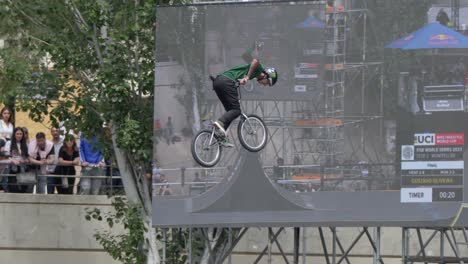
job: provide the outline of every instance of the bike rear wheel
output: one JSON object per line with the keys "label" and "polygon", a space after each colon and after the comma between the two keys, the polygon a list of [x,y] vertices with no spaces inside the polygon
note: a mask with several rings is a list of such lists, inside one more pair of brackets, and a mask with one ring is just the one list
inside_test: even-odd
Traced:
{"label": "bike rear wheel", "polygon": [[266,145],[268,136],[268,132],[265,124],[263,120],[259,116],[255,115],[248,115],[247,119],[241,118],[238,127],[238,136],[240,142],[244,148],[251,152],[257,152],[263,149]]}
{"label": "bike rear wheel", "polygon": [[216,165],[220,159],[221,155],[222,149],[212,130],[205,129],[201,131],[193,138],[191,148],[192,155],[197,163],[204,167],[212,167]]}

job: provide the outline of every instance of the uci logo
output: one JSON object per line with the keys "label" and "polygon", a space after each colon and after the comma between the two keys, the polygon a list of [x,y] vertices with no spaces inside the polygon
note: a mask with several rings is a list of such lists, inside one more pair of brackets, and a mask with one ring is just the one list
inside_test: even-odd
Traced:
{"label": "uci logo", "polygon": [[414,145],[435,145],[435,134],[431,133],[425,133],[423,134],[415,134],[414,137]]}

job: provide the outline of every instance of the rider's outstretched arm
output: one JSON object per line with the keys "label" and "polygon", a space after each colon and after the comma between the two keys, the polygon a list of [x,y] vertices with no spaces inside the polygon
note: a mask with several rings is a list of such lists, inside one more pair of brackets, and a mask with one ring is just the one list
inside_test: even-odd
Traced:
{"label": "rider's outstretched arm", "polygon": [[250,67],[248,72],[246,76],[243,78],[239,80],[240,84],[242,85],[246,84],[248,80],[250,80],[253,73],[257,68],[259,64],[259,61],[256,59],[252,59],[252,62],[250,63]]}

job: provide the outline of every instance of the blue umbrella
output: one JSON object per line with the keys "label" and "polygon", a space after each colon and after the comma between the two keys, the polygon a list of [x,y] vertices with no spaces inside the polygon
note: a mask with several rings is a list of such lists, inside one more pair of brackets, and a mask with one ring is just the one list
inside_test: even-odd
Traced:
{"label": "blue umbrella", "polygon": [[442,48],[446,49],[457,48],[468,48],[468,37],[440,24],[441,23],[435,22],[426,25],[418,30],[388,44],[385,48],[390,48],[406,50],[427,49],[435,49]]}
{"label": "blue umbrella", "polygon": [[325,23],[319,19],[313,16],[310,16],[301,22],[296,25],[297,28],[323,28],[325,27]]}

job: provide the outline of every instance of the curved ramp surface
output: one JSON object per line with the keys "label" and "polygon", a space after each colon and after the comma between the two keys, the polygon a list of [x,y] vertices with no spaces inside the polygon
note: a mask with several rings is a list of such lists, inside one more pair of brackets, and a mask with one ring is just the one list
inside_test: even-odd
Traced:
{"label": "curved ramp surface", "polygon": [[239,212],[252,212],[276,210],[286,211],[303,210],[308,209],[292,202],[283,197],[265,175],[257,153],[250,153],[246,151],[242,151],[240,157],[234,166],[234,168],[227,177],[225,177],[222,181],[207,192],[199,196],[191,198],[190,204],[191,204],[190,212],[196,213]]}
{"label": "curved ramp surface", "polygon": [[272,183],[265,174],[260,162],[258,153],[251,153],[244,151],[240,156],[233,168],[220,183],[205,193],[195,197],[153,197],[153,225],[159,227],[180,227],[184,226],[203,227],[215,226],[234,227],[257,226],[267,227],[290,226],[399,226],[412,227],[455,226],[466,225],[466,221],[460,221],[466,216],[466,211],[460,209],[462,203],[424,203],[404,204],[400,203],[400,191],[348,192],[328,192],[296,193],[285,190]]}

